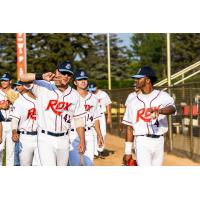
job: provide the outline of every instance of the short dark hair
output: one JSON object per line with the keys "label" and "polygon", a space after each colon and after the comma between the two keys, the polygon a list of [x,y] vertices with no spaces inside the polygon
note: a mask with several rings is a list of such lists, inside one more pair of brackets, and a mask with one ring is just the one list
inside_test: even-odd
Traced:
{"label": "short dark hair", "polygon": [[157,77],[148,77],[150,80],[152,84],[152,85],[157,81]]}

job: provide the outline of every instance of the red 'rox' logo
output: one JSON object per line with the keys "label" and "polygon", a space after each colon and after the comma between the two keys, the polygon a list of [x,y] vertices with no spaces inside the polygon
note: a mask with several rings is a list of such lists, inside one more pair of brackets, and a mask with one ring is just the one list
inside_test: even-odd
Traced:
{"label": "red 'rox' logo", "polygon": [[86,103],[85,107],[85,111],[90,111],[90,109],[94,106],[90,105],[87,105]]}
{"label": "red 'rox' logo", "polygon": [[63,102],[58,102],[58,100],[50,100],[48,105],[46,109],[47,110],[51,109],[56,115],[61,115],[63,109],[64,110],[68,110],[69,108],[72,104],[73,103]]}
{"label": "red 'rox' logo", "polygon": [[36,120],[36,109],[34,108],[30,109],[28,111],[27,119],[30,119],[28,118],[35,120]]}
{"label": "red 'rox' logo", "polygon": [[140,119],[144,121],[145,122],[149,122],[153,119],[150,118],[151,114],[151,110],[157,110],[161,107],[159,105],[158,107],[144,108],[141,109],[137,111],[137,116],[136,121],[137,123]]}

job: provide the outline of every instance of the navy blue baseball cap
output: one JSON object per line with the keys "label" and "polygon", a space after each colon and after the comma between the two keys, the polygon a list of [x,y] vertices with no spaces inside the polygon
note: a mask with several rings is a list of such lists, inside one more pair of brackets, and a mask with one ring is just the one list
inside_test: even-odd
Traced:
{"label": "navy blue baseball cap", "polygon": [[78,70],[77,72],[76,70],[75,76],[74,74],[75,80],[79,80],[88,79],[88,75],[86,71],[82,70]]}
{"label": "navy blue baseball cap", "polygon": [[96,83],[94,82],[92,82],[88,84],[88,91],[93,92],[95,92],[97,89]]}
{"label": "navy blue baseball cap", "polygon": [[23,86],[24,85],[28,83],[26,83],[21,81],[18,81],[12,85],[19,86]]}
{"label": "navy blue baseball cap", "polygon": [[146,66],[147,67],[143,67],[139,69],[136,75],[131,76],[132,78],[136,78],[137,79],[147,77],[151,77],[155,79],[157,79],[155,71],[150,67]]}
{"label": "navy blue baseball cap", "polygon": [[4,73],[0,79],[0,81],[7,81],[11,80],[11,77],[9,73],[7,72],[5,73]]}
{"label": "navy blue baseball cap", "polygon": [[65,75],[69,73],[69,74],[74,75],[73,68],[73,67],[69,61],[65,61],[59,65],[57,69],[58,69],[58,70],[61,74]]}

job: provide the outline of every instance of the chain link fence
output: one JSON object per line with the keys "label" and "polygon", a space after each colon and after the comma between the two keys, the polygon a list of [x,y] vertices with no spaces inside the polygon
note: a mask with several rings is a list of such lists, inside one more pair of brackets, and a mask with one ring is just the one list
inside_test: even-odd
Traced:
{"label": "chain link fence", "polygon": [[[165,151],[172,153],[179,156],[190,158],[196,161],[200,162],[200,101],[200,83],[188,83],[190,84],[185,84],[174,87],[171,88],[171,95],[175,100],[177,111],[176,115],[172,116],[172,140],[173,148],[170,152],[170,147],[169,134],[166,134],[165,143]],[[112,134],[122,137],[124,137],[126,130],[126,126],[121,123],[122,121],[125,110],[125,106],[124,104],[129,93],[130,93],[134,90],[130,88],[128,89],[119,89],[107,91],[112,99],[112,107],[111,111],[112,115],[112,125],[108,131]],[[160,89],[165,89],[163,88],[157,88]]]}

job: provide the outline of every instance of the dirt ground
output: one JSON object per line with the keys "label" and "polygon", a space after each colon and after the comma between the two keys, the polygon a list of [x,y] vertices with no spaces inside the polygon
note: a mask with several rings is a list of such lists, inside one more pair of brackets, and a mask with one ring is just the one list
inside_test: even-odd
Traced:
{"label": "dirt ground", "polygon": [[[99,158],[94,160],[95,167],[96,166],[121,166],[122,164],[122,159],[124,152],[124,140],[121,138],[113,135],[107,134],[106,139],[106,146],[104,156],[103,158]],[[185,158],[177,157],[177,156],[166,153],[165,152],[164,161],[164,166],[200,166],[200,163],[194,162],[192,160]]]}

